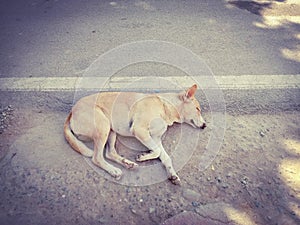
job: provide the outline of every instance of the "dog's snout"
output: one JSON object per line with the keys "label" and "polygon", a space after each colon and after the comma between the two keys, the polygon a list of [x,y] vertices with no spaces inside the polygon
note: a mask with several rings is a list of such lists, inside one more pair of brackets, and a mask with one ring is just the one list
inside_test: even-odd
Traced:
{"label": "dog's snout", "polygon": [[207,124],[206,126],[206,122],[205,124],[204,122],[200,128],[202,129],[206,128]]}

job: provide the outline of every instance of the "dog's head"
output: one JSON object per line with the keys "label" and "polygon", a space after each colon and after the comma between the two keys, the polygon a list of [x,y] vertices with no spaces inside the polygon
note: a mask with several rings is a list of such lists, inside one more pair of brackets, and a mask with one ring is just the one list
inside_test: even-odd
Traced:
{"label": "dog's head", "polygon": [[189,88],[186,92],[182,92],[179,94],[179,98],[180,98],[182,102],[180,110],[181,116],[184,122],[196,128],[200,128],[203,129],[206,127],[206,123],[201,115],[201,110],[200,105],[196,98],[195,99],[195,94],[197,90],[197,86],[195,83],[193,86]]}

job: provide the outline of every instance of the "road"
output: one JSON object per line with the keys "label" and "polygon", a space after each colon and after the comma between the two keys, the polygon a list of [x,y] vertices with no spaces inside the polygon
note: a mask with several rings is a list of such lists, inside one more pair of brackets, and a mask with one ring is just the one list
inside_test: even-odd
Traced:
{"label": "road", "polygon": [[[4,1],[1,8],[1,64],[0,77],[6,77],[15,76],[19,77],[58,76],[78,76],[100,55],[122,44],[142,40],[159,40],[173,42],[188,48],[205,60],[208,65],[216,75],[272,74],[299,74],[299,63],[287,58],[281,53],[285,48],[291,51],[297,47],[297,24],[285,25],[272,29],[272,27],[260,28],[254,23],[263,23],[263,17],[245,10],[240,9],[224,1],[191,1],[187,2],[175,1],[136,1],[116,2],[92,0],[88,2],[74,0],[71,5],[68,1],[13,1]],[[262,10],[265,5],[261,5]]]}
{"label": "road", "polygon": [[[123,224],[125,220],[129,224],[180,224],[182,220],[206,224],[299,224],[300,182],[296,175],[300,168],[299,161],[300,138],[299,133],[300,65],[299,44],[300,4],[297,0],[277,1],[227,1],[223,0],[183,1],[85,1],[49,0],[7,1],[1,3],[0,62],[0,182],[0,224]],[[83,158],[70,149],[63,137],[62,124],[74,102],[80,97],[96,90],[134,90],[156,92],[175,91],[185,88],[196,80],[200,89],[198,95],[208,126],[194,145],[188,163],[177,168],[182,181],[181,187],[173,186],[166,181],[153,181],[151,185],[122,185],[88,164]],[[169,129],[163,143],[168,151],[176,149],[179,139],[185,145],[181,151],[188,152],[191,143],[183,134],[196,135],[189,127],[176,125]],[[204,162],[205,151],[215,144],[209,145],[212,135],[221,135],[222,143],[215,151],[213,157],[206,161],[205,169],[199,169],[199,162]],[[117,146],[123,154],[133,157],[135,152],[125,150],[140,148],[137,142],[119,138]],[[213,111],[216,104],[222,109],[221,122],[215,119],[219,110]],[[153,165],[149,162],[142,166]]]}

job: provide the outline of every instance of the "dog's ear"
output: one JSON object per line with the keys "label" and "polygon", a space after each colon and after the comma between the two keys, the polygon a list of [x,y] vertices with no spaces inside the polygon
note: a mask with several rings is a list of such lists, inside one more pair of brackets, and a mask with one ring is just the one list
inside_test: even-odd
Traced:
{"label": "dog's ear", "polygon": [[179,94],[179,98],[183,101],[187,101],[191,99],[190,98],[194,97],[195,94],[197,90],[197,85],[195,84],[191,87],[185,92],[184,91]]}
{"label": "dog's ear", "polygon": [[188,89],[186,93],[186,97],[189,98],[194,97],[195,94],[197,90],[197,86],[195,83],[193,86]]}

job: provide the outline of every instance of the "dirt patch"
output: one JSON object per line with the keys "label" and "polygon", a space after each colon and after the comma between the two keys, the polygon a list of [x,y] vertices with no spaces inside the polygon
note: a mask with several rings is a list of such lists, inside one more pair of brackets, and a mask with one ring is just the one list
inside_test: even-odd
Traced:
{"label": "dirt patch", "polygon": [[[45,114],[32,113],[32,117],[36,116],[40,122],[28,130],[13,143],[7,155],[0,163],[0,194],[0,224],[124,224],[159,224],[183,212],[192,212],[203,218],[218,224],[226,223],[239,224],[243,221],[249,224],[299,224],[300,220],[299,206],[300,198],[300,189],[297,170],[300,157],[297,147],[300,142],[299,132],[300,116],[299,112],[262,115],[227,116],[227,125],[225,137],[222,148],[211,166],[205,171],[198,171],[201,156],[201,152],[205,151],[205,145],[210,135],[209,129],[203,133],[191,160],[178,173],[182,181],[182,186],[174,186],[167,180],[153,185],[138,187],[121,185],[106,179],[90,167],[81,156],[71,149],[64,140],[62,133],[62,126],[66,113]],[[173,130],[165,136],[164,144],[169,152],[174,144]],[[122,151],[125,147],[118,143]]]}
{"label": "dirt patch", "polygon": [[31,108],[27,108],[17,107],[13,105],[9,105],[5,106],[0,104],[0,139],[2,140],[0,143],[0,162],[9,150],[12,143],[21,135],[25,133],[29,129],[42,122],[45,115],[42,115],[42,111]]}
{"label": "dirt patch", "polygon": [[10,123],[13,118],[13,109],[11,105],[5,106],[5,107],[0,105],[0,134],[2,134],[10,125]]}
{"label": "dirt patch", "polygon": [[1,141],[0,144],[0,160],[5,156],[8,151],[9,147],[11,143],[11,142],[7,140],[10,139],[9,137],[12,136],[10,131],[12,124],[14,120],[14,109],[12,105],[5,106],[1,105],[0,106],[0,136],[2,140],[6,140],[7,141]]}

